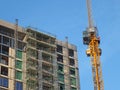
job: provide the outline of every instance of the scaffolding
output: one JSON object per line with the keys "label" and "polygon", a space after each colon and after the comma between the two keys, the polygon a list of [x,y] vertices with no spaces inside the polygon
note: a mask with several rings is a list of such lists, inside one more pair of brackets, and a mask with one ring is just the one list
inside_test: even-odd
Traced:
{"label": "scaffolding", "polygon": [[[27,31],[28,38],[27,39],[27,53],[26,51],[27,55],[27,68],[26,66],[27,70],[27,90],[56,90],[55,87],[57,87],[53,84],[56,82],[55,79],[55,73],[57,72],[53,72],[54,70],[52,69],[55,69],[54,65],[56,54],[55,54],[56,52],[55,37],[52,37],[43,33],[37,32],[29,28],[25,31]],[[30,82],[34,81],[34,83],[33,84]],[[32,71],[35,72],[37,73],[32,73]],[[32,81],[29,80],[33,79],[32,80]],[[32,84],[29,84],[30,83]]]}

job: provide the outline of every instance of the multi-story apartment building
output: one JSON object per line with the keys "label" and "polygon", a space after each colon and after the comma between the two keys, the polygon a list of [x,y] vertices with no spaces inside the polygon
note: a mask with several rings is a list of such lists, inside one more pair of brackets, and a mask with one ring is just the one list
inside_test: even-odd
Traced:
{"label": "multi-story apartment building", "polygon": [[73,45],[68,43],[68,41],[65,42],[57,40],[56,44],[57,42],[57,68],[58,72],[57,70],[58,76],[57,75],[58,81],[58,85],[59,89],[57,90],[80,90],[79,85],[79,80],[78,65],[77,50],[76,46]]}
{"label": "multi-story apartment building", "polygon": [[54,35],[40,31],[30,27],[26,28],[23,28],[17,25],[17,23],[13,24],[0,20],[0,90],[80,90],[79,78],[78,67],[78,63],[77,50],[76,46],[69,43],[67,41],[65,42],[58,40]]}

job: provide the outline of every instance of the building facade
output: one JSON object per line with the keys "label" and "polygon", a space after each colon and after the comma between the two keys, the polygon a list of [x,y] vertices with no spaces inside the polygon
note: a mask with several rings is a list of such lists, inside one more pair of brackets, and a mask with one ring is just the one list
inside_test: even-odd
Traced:
{"label": "building facade", "polygon": [[30,27],[24,28],[21,27],[16,24],[13,24],[0,20],[0,90],[80,90],[78,64],[77,50],[76,46],[69,43],[67,41],[65,42],[58,40],[54,35],[40,31]]}

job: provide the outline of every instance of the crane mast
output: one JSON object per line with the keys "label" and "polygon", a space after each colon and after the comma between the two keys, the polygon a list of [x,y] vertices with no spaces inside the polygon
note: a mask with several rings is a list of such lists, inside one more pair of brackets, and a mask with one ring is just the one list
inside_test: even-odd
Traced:
{"label": "crane mast", "polygon": [[88,47],[88,49],[86,51],[87,56],[91,57],[92,71],[93,80],[94,84],[94,90],[104,90],[102,75],[102,72],[100,60],[101,53],[102,51],[99,46],[100,42],[100,39],[98,34],[97,27],[96,28],[93,24],[91,7],[91,1],[89,0],[86,1],[87,3],[88,19],[88,24],[89,24],[87,29],[84,31],[83,32],[83,44],[87,45]]}

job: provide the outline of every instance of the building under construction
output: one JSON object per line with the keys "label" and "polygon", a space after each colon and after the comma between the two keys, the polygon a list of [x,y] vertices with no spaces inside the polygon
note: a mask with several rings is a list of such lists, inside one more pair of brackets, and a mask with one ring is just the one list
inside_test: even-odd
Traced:
{"label": "building under construction", "polygon": [[78,64],[77,49],[75,45],[69,44],[67,40],[64,42],[57,39],[54,35],[40,31],[36,30],[35,28],[29,27],[25,28],[18,26],[18,23],[14,24],[13,24],[0,20],[0,90],[80,90],[79,81]]}

